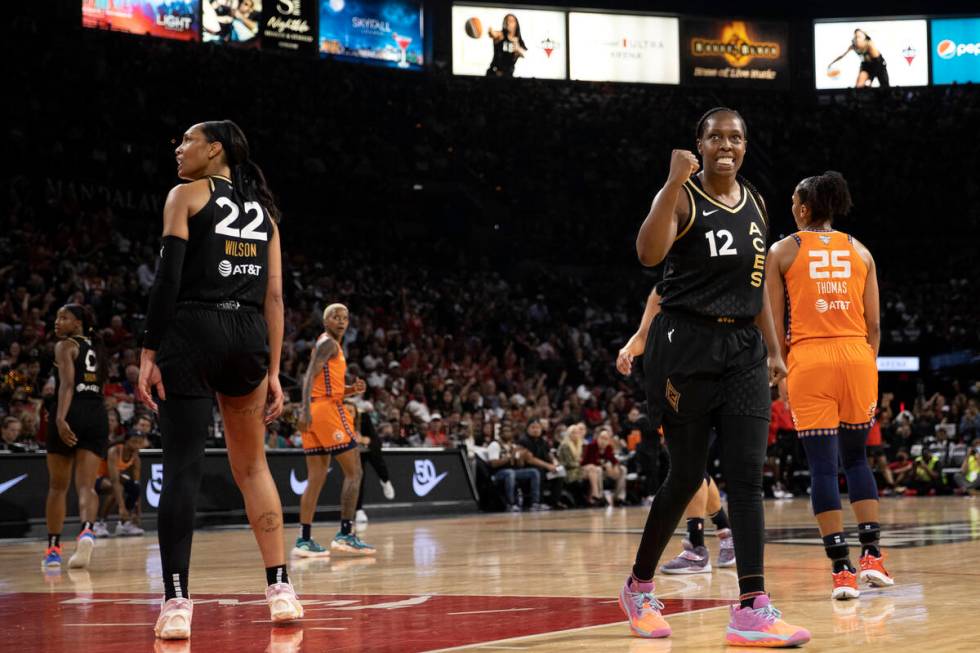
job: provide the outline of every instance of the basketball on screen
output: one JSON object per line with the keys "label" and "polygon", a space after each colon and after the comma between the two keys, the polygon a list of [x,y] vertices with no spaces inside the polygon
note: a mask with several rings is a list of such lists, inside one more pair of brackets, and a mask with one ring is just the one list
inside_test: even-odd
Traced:
{"label": "basketball on screen", "polygon": [[482,35],[482,24],[478,17],[471,17],[466,21],[465,28],[466,33],[470,38],[479,39]]}

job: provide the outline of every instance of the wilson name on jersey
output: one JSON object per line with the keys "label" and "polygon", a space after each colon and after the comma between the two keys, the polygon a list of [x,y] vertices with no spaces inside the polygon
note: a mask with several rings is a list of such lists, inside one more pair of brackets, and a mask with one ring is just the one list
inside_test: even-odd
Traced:
{"label": "wilson name on jersey", "polygon": [[762,309],[768,226],[752,192],[740,182],[741,198],[736,207],[729,207],[712,198],[703,190],[697,177],[692,177],[683,186],[690,212],[689,220],[679,227],[677,237],[666,258],[664,278],[659,287],[662,307],[722,320],[754,318]]}
{"label": "wilson name on jersey", "polygon": [[[90,399],[103,400],[103,386],[98,380],[98,362],[97,354],[88,338],[80,336],[72,336],[68,338],[78,345],[78,353],[74,362],[73,399]],[[55,400],[57,400],[60,383],[60,375],[55,373]]]}
{"label": "wilson name on jersey", "polygon": [[188,221],[189,237],[182,272],[181,286],[178,301],[218,302],[228,300],[236,300],[244,304],[262,307],[266,293],[269,240],[274,232],[272,222],[266,210],[258,202],[245,200],[236,190],[230,180],[219,176],[208,177],[211,188],[211,196],[207,204]]}
{"label": "wilson name on jersey", "polygon": [[799,246],[797,256],[785,274],[785,284],[788,306],[788,332],[791,344],[813,338],[852,337],[867,337],[867,327],[864,315],[864,291],[868,273],[868,268],[849,235],[837,231],[823,232],[801,231],[792,236]]}

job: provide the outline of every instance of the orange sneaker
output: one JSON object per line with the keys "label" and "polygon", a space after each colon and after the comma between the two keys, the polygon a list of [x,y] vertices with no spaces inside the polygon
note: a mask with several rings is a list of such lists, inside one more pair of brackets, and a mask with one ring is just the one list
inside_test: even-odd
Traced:
{"label": "orange sneaker", "polygon": [[772,606],[766,594],[755,597],[752,607],[742,607],[738,604],[732,605],[730,623],[726,632],[726,643],[733,646],[756,647],[791,647],[803,645],[810,640],[811,634],[807,629],[789,624],[781,619],[781,613]]}
{"label": "orange sneaker", "polygon": [[869,553],[861,557],[860,562],[860,580],[874,587],[885,587],[894,585],[895,581],[883,566],[883,562],[884,556],[875,557]]}
{"label": "orange sneaker", "polygon": [[619,595],[619,605],[628,618],[631,631],[636,636],[646,638],[662,638],[670,636],[671,628],[662,616],[663,604],[654,597],[654,582],[638,583],[633,581],[632,577],[628,577]]}
{"label": "orange sneaker", "polygon": [[847,569],[845,569],[840,572],[832,574],[834,586],[832,592],[832,598],[838,600],[845,600],[859,597],[860,593],[858,586],[858,579],[855,573]]}

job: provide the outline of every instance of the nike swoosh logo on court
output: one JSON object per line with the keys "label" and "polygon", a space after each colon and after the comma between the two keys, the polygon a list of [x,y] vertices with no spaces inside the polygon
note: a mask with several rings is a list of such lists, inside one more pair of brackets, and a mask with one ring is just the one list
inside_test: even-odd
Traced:
{"label": "nike swoosh logo on court", "polygon": [[27,478],[28,474],[23,474],[6,482],[0,483],[0,494],[5,492],[12,487],[13,487],[22,481]]}
{"label": "nike swoosh logo on court", "polygon": [[418,497],[426,496],[430,492],[447,476],[448,472],[443,472],[443,473],[425,482],[420,482],[417,477],[413,477],[413,488]]}
{"label": "nike swoosh logo on court", "polygon": [[708,216],[718,211],[720,209],[714,209],[716,210],[708,211],[704,211],[703,209],[702,214],[704,216]]}

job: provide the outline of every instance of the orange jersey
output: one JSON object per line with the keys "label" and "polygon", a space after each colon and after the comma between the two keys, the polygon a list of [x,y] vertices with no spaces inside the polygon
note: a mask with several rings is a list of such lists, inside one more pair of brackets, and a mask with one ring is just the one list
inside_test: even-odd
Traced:
{"label": "orange jersey", "polygon": [[849,235],[838,231],[822,232],[801,231],[793,236],[800,248],[795,260],[785,274],[789,321],[788,334],[791,345],[813,338],[867,337],[867,327],[864,315],[864,291],[869,270]]}
{"label": "orange jersey", "polygon": [[[125,473],[133,467],[137,456],[133,456],[127,461],[123,460],[122,455],[120,455],[116,462],[116,468],[120,474]],[[108,450],[107,452],[107,457],[101,460],[98,475],[100,477],[109,477],[108,466]],[[122,444],[117,444],[109,448],[109,452],[116,447],[122,447]]]}
{"label": "orange jersey", "polygon": [[[322,372],[315,376],[310,397],[314,400],[328,398],[337,402],[342,402],[344,398],[345,382],[347,366],[344,354],[338,343],[337,353],[325,363]],[[321,343],[327,337],[324,333],[318,340],[317,344]]]}

